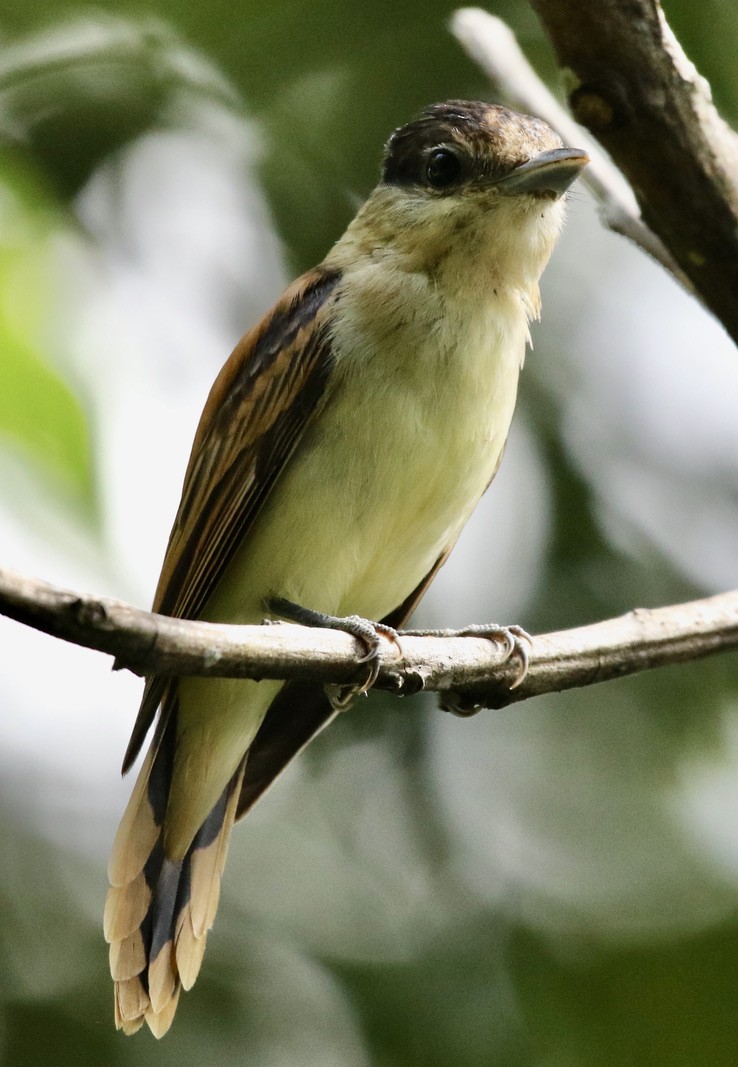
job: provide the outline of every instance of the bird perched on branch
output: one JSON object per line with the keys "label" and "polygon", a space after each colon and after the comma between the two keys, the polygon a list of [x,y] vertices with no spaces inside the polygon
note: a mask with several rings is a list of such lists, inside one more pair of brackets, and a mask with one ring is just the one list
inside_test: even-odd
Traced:
{"label": "bird perched on branch", "polygon": [[[380,182],[323,262],[294,282],[264,319],[241,339],[213,385],[197,430],[153,608],[164,615],[230,623],[259,623],[267,611],[296,621],[344,627],[365,644],[363,690],[374,680],[378,643],[402,625],[423,595],[498,468],[512,416],[531,318],[539,315],[539,280],[564,220],[563,194],[588,160],[583,152],[565,147],[544,122],[481,102],[450,101],[429,107],[388,139]],[[122,769],[130,768],[158,711],[154,735],[113,845],[105,917],[118,1027],[131,1034],[146,1022],[157,1037],[170,1027],[181,989],[192,987],[216,911],[231,829],[346,700],[316,685],[200,677],[177,678],[149,678]],[[521,654],[516,628],[490,627]]]}

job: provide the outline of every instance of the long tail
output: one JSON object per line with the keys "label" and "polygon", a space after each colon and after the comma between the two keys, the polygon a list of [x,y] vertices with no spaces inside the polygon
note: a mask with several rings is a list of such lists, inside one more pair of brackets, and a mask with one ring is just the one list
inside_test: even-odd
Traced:
{"label": "long tail", "polygon": [[181,989],[189,990],[196,979],[204,953],[208,931],[213,925],[220,893],[220,883],[241,788],[245,765],[245,758],[193,840],[184,860],[176,863],[165,855],[162,844],[174,750],[176,712],[162,717],[115,838],[109,869],[110,887],[105,905],[104,934],[110,945],[110,966],[115,985],[115,1025],[129,1035],[135,1032],[146,1022],[156,1038],[164,1035],[171,1025]]}

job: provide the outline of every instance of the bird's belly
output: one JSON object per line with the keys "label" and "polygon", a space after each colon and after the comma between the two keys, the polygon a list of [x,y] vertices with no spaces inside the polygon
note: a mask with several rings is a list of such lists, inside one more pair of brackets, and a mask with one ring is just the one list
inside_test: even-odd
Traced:
{"label": "bird's belly", "polygon": [[397,435],[394,471],[383,489],[377,485],[368,522],[365,518],[362,558],[340,610],[380,619],[402,603],[423,580],[439,558],[455,541],[492,477],[499,461],[507,431],[499,426],[486,435],[479,432],[479,425],[463,427],[450,421],[419,434],[407,429]]}
{"label": "bird's belly", "polygon": [[420,367],[414,375],[390,376],[378,372],[376,379],[341,387],[314,423],[272,491],[264,509],[208,605],[206,617],[218,621],[257,622],[262,618],[264,597],[278,595],[318,611],[381,618],[402,603],[421,582],[444,551],[452,545],[495,472],[503,449],[515,401],[523,338],[520,345],[505,354],[491,352],[486,362],[442,387]]}

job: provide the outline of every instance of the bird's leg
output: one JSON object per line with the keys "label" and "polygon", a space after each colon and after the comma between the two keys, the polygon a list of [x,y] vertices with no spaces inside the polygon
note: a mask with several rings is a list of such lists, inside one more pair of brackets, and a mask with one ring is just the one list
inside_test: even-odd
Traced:
{"label": "bird's leg", "polygon": [[391,626],[355,615],[344,617],[337,617],[307,608],[281,597],[267,597],[264,603],[267,610],[282,619],[310,627],[335,629],[349,634],[363,644],[366,650],[364,655],[358,659],[358,664],[367,665],[367,675],[363,682],[348,686],[336,686],[326,687],[326,694],[334,710],[346,710],[356,696],[363,695],[373,686],[379,673],[380,661],[381,637],[398,644],[398,632]]}
{"label": "bird's leg", "polygon": [[[400,630],[398,636],[453,637],[472,636],[485,638],[498,642],[503,642],[505,647],[503,663],[514,658],[519,662],[518,670],[510,686],[511,690],[518,687],[526,677],[529,668],[532,637],[526,630],[517,625],[505,626],[491,623],[471,625],[462,629],[414,630]],[[473,714],[479,707],[466,707],[462,702],[453,700],[450,693],[443,705],[444,709],[463,716]]]}

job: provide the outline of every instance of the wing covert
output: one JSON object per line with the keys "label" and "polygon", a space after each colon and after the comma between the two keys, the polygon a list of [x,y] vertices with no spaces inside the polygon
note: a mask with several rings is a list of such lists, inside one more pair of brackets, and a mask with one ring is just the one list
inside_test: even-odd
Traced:
{"label": "wing covert", "polygon": [[[293,452],[314,412],[321,407],[332,365],[329,319],[342,274],[319,266],[293,283],[266,317],[240,341],[218,375],[201,416],[185,476],[181,500],[170,537],[152,611],[179,618],[197,618],[236,551],[251,528],[267,496]],[[122,768],[127,770],[135,758],[167,688],[167,679],[148,678],[137,719]]]}

